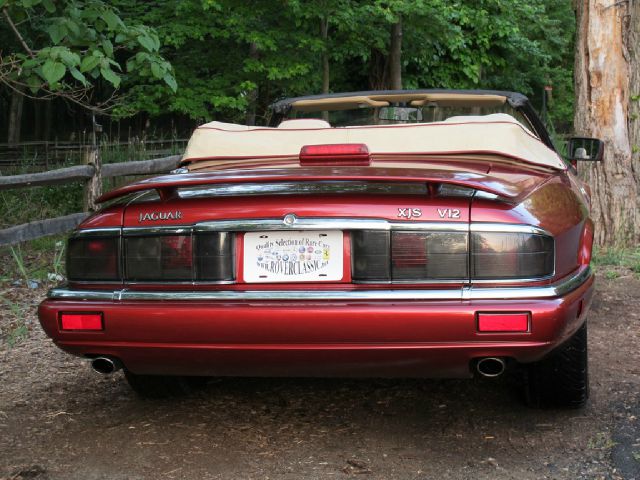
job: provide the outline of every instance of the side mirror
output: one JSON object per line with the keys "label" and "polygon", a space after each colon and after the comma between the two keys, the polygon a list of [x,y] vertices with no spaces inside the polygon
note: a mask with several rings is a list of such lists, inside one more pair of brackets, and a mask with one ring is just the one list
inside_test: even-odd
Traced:
{"label": "side mirror", "polygon": [[578,161],[602,161],[604,152],[604,143],[600,139],[581,137],[573,137],[568,140],[568,145],[567,150],[568,160],[574,164]]}

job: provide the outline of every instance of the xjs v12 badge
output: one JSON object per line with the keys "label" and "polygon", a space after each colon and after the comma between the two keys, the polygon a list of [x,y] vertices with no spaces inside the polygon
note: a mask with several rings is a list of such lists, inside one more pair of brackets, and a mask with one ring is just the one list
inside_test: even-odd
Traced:
{"label": "xjs v12 badge", "polygon": [[438,214],[440,218],[446,218],[459,219],[460,217],[460,210],[458,209],[449,209],[451,208],[442,209],[438,208]]}
{"label": "xjs v12 badge", "polygon": [[398,208],[398,215],[396,215],[400,218],[412,219],[413,218],[418,218],[422,216],[422,212],[420,208]]}
{"label": "xjs v12 badge", "polygon": [[182,218],[182,212],[178,210],[174,211],[164,212],[155,212],[139,213],[139,223],[142,223],[146,221],[171,220],[178,220]]}

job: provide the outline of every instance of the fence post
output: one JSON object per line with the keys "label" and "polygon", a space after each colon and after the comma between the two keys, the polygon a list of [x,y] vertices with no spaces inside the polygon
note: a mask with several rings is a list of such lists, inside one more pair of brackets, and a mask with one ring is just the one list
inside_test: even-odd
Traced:
{"label": "fence post", "polygon": [[87,151],[85,156],[84,163],[94,166],[94,174],[87,182],[85,186],[84,199],[84,211],[88,212],[97,210],[96,199],[101,195],[102,191],[101,160],[99,135],[102,131],[102,126],[96,123],[95,114],[92,114],[92,123],[93,127],[90,147]]}

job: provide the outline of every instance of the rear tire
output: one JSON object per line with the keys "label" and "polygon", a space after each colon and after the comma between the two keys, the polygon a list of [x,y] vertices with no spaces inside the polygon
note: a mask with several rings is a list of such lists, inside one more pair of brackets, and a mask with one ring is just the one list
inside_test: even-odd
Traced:
{"label": "rear tire", "polygon": [[541,408],[559,407],[564,408],[580,408],[585,405],[589,396],[587,333],[587,323],[585,322],[572,337],[541,361],[528,365],[526,371],[526,381],[525,385],[527,402],[530,406]]}
{"label": "rear tire", "polygon": [[206,377],[165,376],[161,375],[142,375],[134,374],[125,369],[124,374],[127,381],[131,388],[141,397],[158,399],[185,396],[191,393],[195,390],[204,386],[207,380]]}

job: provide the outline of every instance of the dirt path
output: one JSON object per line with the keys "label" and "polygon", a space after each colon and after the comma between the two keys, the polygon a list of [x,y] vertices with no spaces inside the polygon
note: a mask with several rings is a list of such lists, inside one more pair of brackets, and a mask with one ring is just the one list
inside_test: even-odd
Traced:
{"label": "dirt path", "polygon": [[[9,348],[6,335],[0,347],[0,479],[303,479],[349,478],[394,479],[640,479],[640,282],[629,275],[614,280],[598,279],[598,292],[590,320],[592,399],[587,408],[577,411],[537,411],[524,408],[506,382],[398,380],[227,379],[210,385],[190,398],[170,401],[143,401],[134,396],[119,374],[104,379],[91,372],[85,362],[58,351],[35,324],[28,336]],[[16,303],[28,304],[28,322],[35,322],[35,305],[45,292],[5,287],[0,289]],[[0,325],[6,325],[18,311],[3,310]]]}

